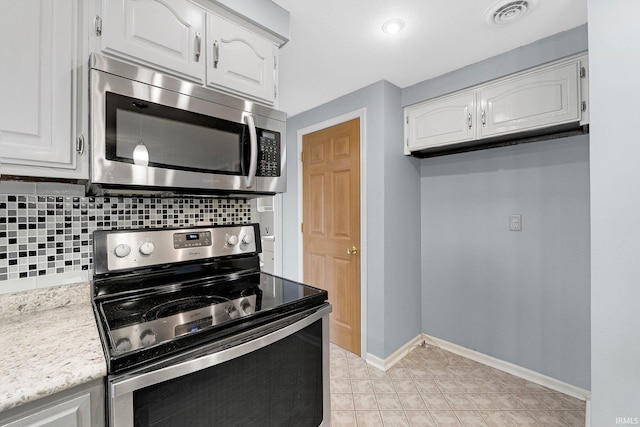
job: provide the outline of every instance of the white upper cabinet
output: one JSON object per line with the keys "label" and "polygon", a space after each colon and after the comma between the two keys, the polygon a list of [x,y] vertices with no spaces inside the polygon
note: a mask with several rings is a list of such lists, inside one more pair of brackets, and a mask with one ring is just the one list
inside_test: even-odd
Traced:
{"label": "white upper cabinet", "polygon": [[204,33],[205,11],[197,6],[184,0],[104,0],[101,20],[97,24],[97,31],[101,33],[101,47],[102,51],[182,76],[201,83],[204,82]]}
{"label": "white upper cabinet", "polygon": [[222,17],[209,13],[207,17],[207,85],[233,92],[240,95],[255,98],[268,104],[274,104],[276,95],[276,61],[278,49],[275,44],[238,25],[233,23]]}
{"label": "white upper cabinet", "polygon": [[532,131],[543,132],[573,128],[588,124],[588,99],[587,56],[583,55],[562,60],[442,97],[405,107],[405,154],[423,150],[428,154],[434,148],[458,145],[456,149],[495,141],[497,137]]}
{"label": "white upper cabinet", "polygon": [[481,88],[478,92],[479,105],[478,120],[481,124],[479,138],[506,134],[579,121],[580,117],[579,87],[580,65],[578,61],[547,69]]}
{"label": "white upper cabinet", "polygon": [[[70,178],[86,178],[86,156],[76,152],[76,139],[81,137],[84,123],[81,114],[82,109],[84,73],[80,55],[85,45],[79,36],[81,17],[80,0],[3,0],[0,18],[0,82],[0,174]],[[81,142],[77,148],[83,149]]]}
{"label": "white upper cabinet", "polygon": [[473,140],[475,136],[475,92],[471,91],[439,99],[435,101],[410,107],[405,110],[406,141],[405,154],[414,149],[422,149]]}
{"label": "white upper cabinet", "polygon": [[272,106],[276,106],[277,82],[277,62],[278,47],[283,40],[213,2],[199,1],[199,5],[189,0],[93,0],[98,2],[101,11],[96,13],[95,30],[96,35],[92,40],[92,50],[114,56],[226,92]]}

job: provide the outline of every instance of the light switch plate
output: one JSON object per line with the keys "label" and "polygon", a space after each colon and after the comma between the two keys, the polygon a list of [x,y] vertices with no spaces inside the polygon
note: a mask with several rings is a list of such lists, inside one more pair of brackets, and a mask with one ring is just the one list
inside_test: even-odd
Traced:
{"label": "light switch plate", "polygon": [[512,214],[510,215],[509,216],[509,230],[512,231],[522,231],[522,215],[520,214]]}

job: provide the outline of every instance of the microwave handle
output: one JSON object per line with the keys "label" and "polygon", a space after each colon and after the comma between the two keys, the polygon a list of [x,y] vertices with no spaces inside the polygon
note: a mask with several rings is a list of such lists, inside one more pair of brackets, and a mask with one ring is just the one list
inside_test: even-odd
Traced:
{"label": "microwave handle", "polygon": [[250,144],[250,163],[248,175],[246,177],[246,188],[249,188],[253,186],[253,182],[256,175],[257,167],[258,154],[258,150],[257,133],[253,117],[249,115],[245,116],[247,124],[249,128]]}

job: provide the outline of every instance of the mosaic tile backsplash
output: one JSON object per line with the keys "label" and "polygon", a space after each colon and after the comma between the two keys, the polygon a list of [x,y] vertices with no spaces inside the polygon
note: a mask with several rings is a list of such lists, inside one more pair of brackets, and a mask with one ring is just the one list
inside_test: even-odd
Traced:
{"label": "mosaic tile backsplash", "polygon": [[94,230],[112,229],[184,227],[199,225],[244,224],[251,222],[251,209],[249,201],[242,199],[220,199],[113,197],[83,197],[32,195],[12,195],[0,194],[0,281],[65,273],[92,269],[92,234]]}

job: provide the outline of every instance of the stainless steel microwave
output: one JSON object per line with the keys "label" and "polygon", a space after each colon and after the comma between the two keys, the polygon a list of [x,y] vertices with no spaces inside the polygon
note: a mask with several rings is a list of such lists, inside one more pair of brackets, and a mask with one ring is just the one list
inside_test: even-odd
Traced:
{"label": "stainless steel microwave", "polygon": [[91,165],[88,191],[92,194],[125,194],[174,193],[200,195],[217,194],[238,196],[267,195],[284,192],[286,187],[285,113],[147,69],[102,56],[94,53],[90,59],[90,136]]}

